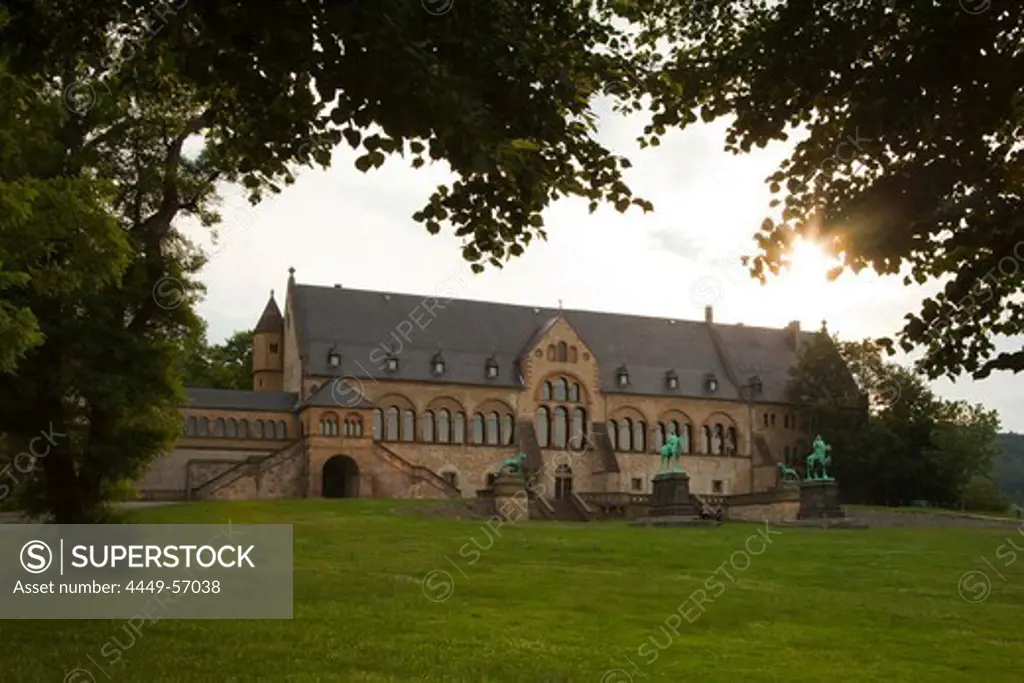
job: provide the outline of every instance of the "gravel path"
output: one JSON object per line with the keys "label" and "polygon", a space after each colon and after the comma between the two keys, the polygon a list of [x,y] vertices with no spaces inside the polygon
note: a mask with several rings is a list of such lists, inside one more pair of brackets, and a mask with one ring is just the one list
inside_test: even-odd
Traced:
{"label": "gravel path", "polygon": [[1024,520],[969,517],[941,514],[887,512],[872,510],[864,510],[847,508],[847,517],[864,522],[872,527],[963,527],[986,528],[1011,528],[1024,525]]}

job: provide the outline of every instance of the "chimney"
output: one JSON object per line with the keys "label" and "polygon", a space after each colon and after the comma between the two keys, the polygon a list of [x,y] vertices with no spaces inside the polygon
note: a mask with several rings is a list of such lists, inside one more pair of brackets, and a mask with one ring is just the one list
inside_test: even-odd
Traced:
{"label": "chimney", "polygon": [[797,319],[789,323],[786,328],[788,343],[793,350],[796,350],[797,346],[797,340],[800,330],[800,323]]}
{"label": "chimney", "polygon": [[714,322],[713,313],[713,307],[708,304],[705,308],[705,321],[707,324],[711,324]]}

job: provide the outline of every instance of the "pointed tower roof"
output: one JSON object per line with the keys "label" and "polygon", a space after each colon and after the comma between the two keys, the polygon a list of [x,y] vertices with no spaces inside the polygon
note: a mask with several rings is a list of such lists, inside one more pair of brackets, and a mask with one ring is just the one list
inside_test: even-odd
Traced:
{"label": "pointed tower roof", "polygon": [[270,298],[259,320],[254,331],[256,333],[279,333],[283,331],[283,318],[274,297],[274,292],[272,289],[270,293]]}

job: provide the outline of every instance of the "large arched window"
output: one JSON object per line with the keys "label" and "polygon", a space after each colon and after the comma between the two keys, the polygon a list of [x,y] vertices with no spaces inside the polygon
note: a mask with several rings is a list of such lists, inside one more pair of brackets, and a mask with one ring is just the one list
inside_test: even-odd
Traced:
{"label": "large arched window", "polygon": [[706,424],[702,428],[702,444],[703,448],[702,452],[708,454],[712,453],[712,437],[711,430]]}
{"label": "large arched window", "polygon": [[399,429],[400,411],[396,406],[390,406],[386,412],[385,433],[384,440],[391,441],[399,441]]}
{"label": "large arched window", "polygon": [[466,416],[464,412],[457,412],[454,416],[452,428],[452,442],[458,444],[464,443],[466,439]]}
{"label": "large arched window", "polygon": [[238,437],[244,439],[249,438],[249,422],[245,419],[241,419],[238,424]]}
{"label": "large arched window", "polygon": [[375,408],[372,413],[372,438],[375,440],[381,440],[383,432],[383,412],[380,408]]}
{"label": "large arched window", "polygon": [[682,452],[687,453],[692,452],[692,425],[686,423],[681,425],[679,434],[681,440]]}
{"label": "large arched window", "polygon": [[435,415],[432,411],[428,410],[421,416],[421,426],[422,428],[421,437],[423,441],[429,443],[435,441]]}
{"label": "large arched window", "polygon": [[661,447],[665,445],[667,437],[667,434],[672,432],[666,430],[666,426],[665,423],[659,422],[656,426],[654,437],[656,442],[653,445],[653,449],[656,453],[660,451]]}
{"label": "large arched window", "polygon": [[621,452],[627,452],[632,450],[632,420],[625,418],[619,421],[618,450]]}
{"label": "large arched window", "polygon": [[647,426],[644,421],[638,421],[634,424],[633,435],[633,451],[638,452],[646,452],[646,432]]}
{"label": "large arched window", "polygon": [[725,439],[723,424],[719,423],[714,426],[713,445],[713,453],[720,455],[724,453],[724,443]]}
{"label": "large arched window", "polygon": [[514,420],[512,414],[506,414],[502,417],[501,432],[501,441],[502,445],[511,445],[514,440]]}
{"label": "large arched window", "polygon": [[451,440],[451,427],[450,412],[446,409],[440,409],[437,414],[436,419],[436,425],[435,432],[436,440],[440,443],[447,443]]}
{"label": "large arched window", "polygon": [[253,434],[254,438],[259,439],[264,438],[264,424],[262,420],[256,420],[253,425]]}
{"label": "large arched window", "polygon": [[410,409],[406,409],[403,413],[402,430],[402,440],[405,441],[410,442],[415,440],[415,434],[416,420],[414,411]]}
{"label": "large arched window", "polygon": [[553,415],[552,446],[558,448],[565,448],[567,445],[568,423],[568,414],[564,405],[555,407]]}
{"label": "large arched window", "polygon": [[729,426],[726,431],[726,441],[725,446],[727,454],[733,455],[738,452],[738,442],[737,431],[735,427]]}
{"label": "large arched window", "polygon": [[568,387],[568,395],[567,400],[571,403],[578,403],[580,400],[580,386],[577,382],[572,382]]}
{"label": "large arched window", "polygon": [[607,428],[607,432],[613,451],[618,451],[618,425],[616,421],[612,420],[608,422]]}
{"label": "large arched window", "polygon": [[499,445],[500,441],[499,429],[500,427],[500,415],[495,411],[488,413],[486,421],[486,441],[487,445]]}
{"label": "large arched window", "polygon": [[472,428],[471,443],[478,445],[484,444],[485,438],[485,423],[484,416],[480,413],[474,413],[472,420]]}
{"label": "large arched window", "polygon": [[552,397],[552,387],[551,382],[545,381],[542,386],[542,401],[550,401]]}
{"label": "large arched window", "polygon": [[582,407],[577,407],[572,410],[570,428],[570,446],[574,449],[581,449],[586,441],[585,435],[586,433],[586,412]]}
{"label": "large arched window", "polygon": [[539,446],[543,448],[548,447],[550,443],[550,436],[549,413],[547,407],[542,406],[537,409],[536,426],[536,434]]}

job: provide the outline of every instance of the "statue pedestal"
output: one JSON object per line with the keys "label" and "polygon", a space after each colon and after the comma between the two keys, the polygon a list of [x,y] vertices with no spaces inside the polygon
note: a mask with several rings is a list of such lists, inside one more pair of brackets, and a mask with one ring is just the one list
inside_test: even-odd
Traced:
{"label": "statue pedestal", "polygon": [[830,480],[817,481],[813,480],[800,482],[800,500],[797,520],[828,519],[837,519],[846,517],[839,503],[839,495],[837,482]]}
{"label": "statue pedestal", "polygon": [[492,487],[494,507],[497,514],[511,521],[516,521],[529,518],[529,499],[526,487],[526,480],[523,473],[503,472],[497,475]]}
{"label": "statue pedestal", "polygon": [[700,519],[689,492],[689,475],[683,472],[669,472],[657,475],[653,481],[653,489],[648,517],[636,521],[631,525],[640,526],[718,526],[718,521]]}

